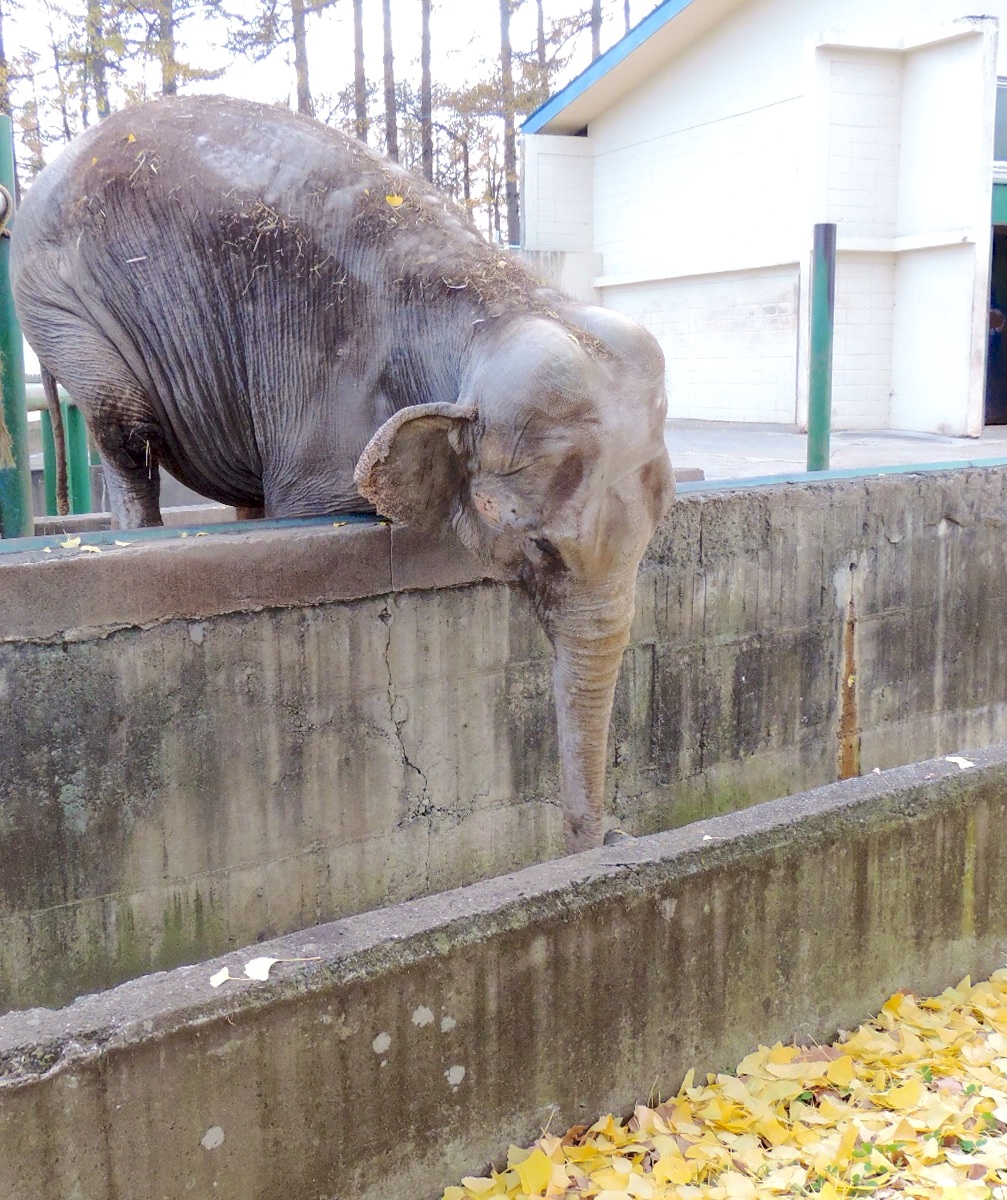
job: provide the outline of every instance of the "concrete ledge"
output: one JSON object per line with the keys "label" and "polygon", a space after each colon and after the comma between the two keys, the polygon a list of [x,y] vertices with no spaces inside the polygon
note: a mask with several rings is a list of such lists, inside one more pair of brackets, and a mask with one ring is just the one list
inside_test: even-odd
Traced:
{"label": "concrete ledge", "polygon": [[[755,1043],[790,1038],[825,1040],[874,1011],[897,986],[928,993],[1003,965],[1007,951],[1007,745],[968,755],[972,768],[937,760],[841,783],[649,838],[531,868],[427,899],[343,920],[205,963],[137,980],[57,1011],[33,1010],[0,1018],[0,1194],[13,1200],[105,1200],[109,1197],[210,1195],[228,1200],[297,1196],[427,1200],[549,1124],[553,1130],[676,1088],[686,1070],[728,1069]],[[258,955],[307,961],[276,964],[271,981],[209,985],[221,965],[240,976],[244,962]]]}
{"label": "concrete ledge", "polygon": [[240,533],[187,535],[148,541],[125,532],[117,537],[131,544],[38,549],[0,557],[0,640],[28,641],[72,637],[178,619],[197,619],[270,608],[305,607],[386,594],[406,589],[457,586],[487,579],[487,574],[454,537],[437,538],[382,524],[315,525],[277,529],[257,528],[255,522],[247,522]]}

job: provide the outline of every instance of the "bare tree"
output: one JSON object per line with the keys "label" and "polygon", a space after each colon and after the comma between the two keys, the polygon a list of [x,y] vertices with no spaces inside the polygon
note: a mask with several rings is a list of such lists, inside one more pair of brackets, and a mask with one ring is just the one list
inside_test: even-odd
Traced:
{"label": "bare tree", "polygon": [[314,111],[309,84],[309,77],[306,44],[305,15],[304,0],[291,0],[291,30],[294,54],[297,102],[297,111],[303,115],[312,116]]}
{"label": "bare tree", "polygon": [[601,39],[602,9],[601,0],[592,0],[591,15],[592,55],[592,61],[600,56],[601,50]]}
{"label": "bare tree", "polygon": [[[95,97],[95,109],[99,120],[107,117],[111,111],[108,86],[107,64],[108,45],[105,28],[105,21],[101,0],[88,0],[87,5],[84,67],[86,80],[90,82]],[[88,124],[86,108],[82,112],[84,124]]]}
{"label": "bare tree", "polygon": [[393,160],[398,161],[399,157],[394,64],[390,0],[382,0],[383,36],[384,103],[385,111],[385,130],[386,152]]}
{"label": "bare tree", "polygon": [[159,66],[161,75],[160,92],[169,96],[177,94],[179,85],[199,80],[217,79],[223,72],[224,66],[214,69],[198,68],[182,60],[179,51],[179,27],[196,17],[223,16],[222,0],[125,0],[124,8],[134,27],[130,34],[136,52]]}
{"label": "bare tree", "polygon": [[504,128],[503,165],[503,178],[507,220],[507,240],[512,246],[520,243],[520,218],[517,175],[515,113],[510,30],[511,0],[499,0],[501,43],[500,63],[501,67],[501,98]]}
{"label": "bare tree", "polygon": [[292,47],[296,92],[295,110],[306,115],[316,115],[316,102],[311,90],[307,46],[307,19],[329,7],[335,0],[260,0],[255,14],[224,12],[229,28],[227,47],[231,52],[246,55],[256,62],[264,59],[280,46]]}
{"label": "bare tree", "polygon": [[4,43],[3,20],[9,12],[9,0],[5,0],[0,5],[0,113],[13,117],[10,81],[10,68]]}
{"label": "bare tree", "polygon": [[369,123],[367,101],[367,87],[364,60],[363,25],[363,0],[353,0],[354,52],[354,84],[355,136],[363,142],[367,141]]}
{"label": "bare tree", "polygon": [[426,179],[432,181],[434,174],[433,149],[431,69],[430,22],[431,10],[431,0],[421,0],[421,110],[420,114],[422,157],[422,173]]}

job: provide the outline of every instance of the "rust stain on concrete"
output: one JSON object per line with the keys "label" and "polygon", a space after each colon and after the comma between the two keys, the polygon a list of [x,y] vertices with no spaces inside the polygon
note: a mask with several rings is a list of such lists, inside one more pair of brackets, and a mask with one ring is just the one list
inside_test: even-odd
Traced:
{"label": "rust stain on concrete", "polygon": [[840,684],[840,703],[838,769],[839,780],[848,779],[860,775],[861,735],[857,702],[856,629],[856,615],[852,581],[852,576],[856,569],[856,563],[850,563],[851,583],[847,612],[843,630],[843,672]]}

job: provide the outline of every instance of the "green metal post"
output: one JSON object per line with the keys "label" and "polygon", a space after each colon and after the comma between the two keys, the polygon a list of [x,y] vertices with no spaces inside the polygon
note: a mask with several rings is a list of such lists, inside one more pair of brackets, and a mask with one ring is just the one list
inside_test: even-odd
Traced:
{"label": "green metal post", "polygon": [[809,399],[807,450],[807,468],[809,472],[829,469],[830,460],[830,439],[835,285],[836,225],[832,223],[815,224],[811,278],[810,313]]}
{"label": "green metal post", "polygon": [[74,514],[89,513],[91,508],[90,466],[87,442],[87,431],[82,412],[75,406],[68,403],[62,406],[67,448],[67,465],[68,491],[70,512]]}
{"label": "green metal post", "polygon": [[55,448],[55,442],[50,414],[46,411],[40,411],[40,417],[43,460],[43,467],[46,516],[57,516],[56,478],[57,470]]}
{"label": "green metal post", "polygon": [[[9,437],[9,445],[0,431],[0,536],[7,538],[31,535],[34,531],[31,501],[31,481],[28,445],[22,334],[15,314],[9,279],[10,239],[0,235],[0,390],[2,394],[2,423]],[[9,116],[0,115],[0,182],[10,198],[4,204],[13,210],[14,168],[12,125]],[[11,210],[6,215],[8,226],[13,215]]]}

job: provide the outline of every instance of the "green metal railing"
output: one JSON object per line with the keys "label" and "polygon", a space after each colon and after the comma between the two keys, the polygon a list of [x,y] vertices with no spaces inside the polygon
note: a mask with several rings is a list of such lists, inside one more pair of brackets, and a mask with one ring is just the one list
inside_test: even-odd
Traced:
{"label": "green metal railing", "polygon": [[836,227],[834,223],[815,224],[811,274],[809,384],[809,402],[807,448],[807,468],[809,472],[827,470],[830,464],[830,446],[835,287]]}
{"label": "green metal railing", "polygon": [[[29,536],[34,532],[31,499],[30,472],[28,453],[22,336],[14,309],[9,280],[10,238],[4,227],[0,232],[0,535],[7,537]],[[9,116],[0,115],[0,196],[2,224],[5,228],[13,214],[14,166],[12,126]]]}

